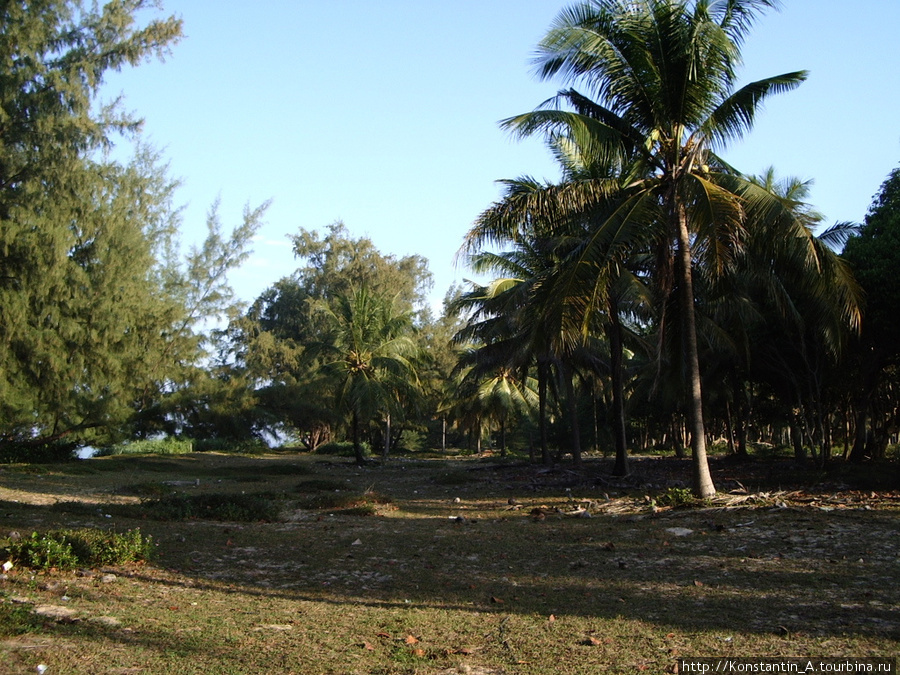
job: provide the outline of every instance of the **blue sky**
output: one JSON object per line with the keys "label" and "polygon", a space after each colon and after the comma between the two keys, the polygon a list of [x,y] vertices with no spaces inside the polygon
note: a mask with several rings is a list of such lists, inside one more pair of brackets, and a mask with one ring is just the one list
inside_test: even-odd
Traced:
{"label": "blue sky", "polygon": [[[248,301],[296,267],[286,235],[301,228],[320,229],[341,219],[355,236],[369,236],[382,251],[400,256],[415,253],[428,258],[435,282],[433,298],[438,303],[450,285],[469,276],[465,269],[453,267],[453,258],[474,218],[501,194],[495,180],[527,175],[554,180],[558,173],[539,139],[516,142],[498,129],[498,120],[533,109],[563,86],[559,81],[538,82],[529,63],[535,46],[565,2],[561,0],[330,0],[263,0],[252,4],[230,0],[164,0],[164,12],[183,18],[185,36],[164,63],[152,62],[107,78],[106,95],[124,94],[126,108],[145,118],[144,139],[162,151],[173,176],[182,180],[176,202],[185,205],[183,239],[188,244],[204,237],[206,212],[217,197],[225,227],[238,223],[244,206],[273,200],[249,261],[231,277],[239,296]],[[900,25],[900,2],[892,0],[851,3],[835,0],[785,0],[781,12],[767,14],[757,24],[745,46],[741,82],[801,69],[810,70],[810,79],[797,90],[771,99],[750,136],[722,154],[743,172],[760,173],[772,164],[780,175],[814,180],[810,201],[831,221],[861,221],[876,190],[900,160],[900,74],[896,33]]]}

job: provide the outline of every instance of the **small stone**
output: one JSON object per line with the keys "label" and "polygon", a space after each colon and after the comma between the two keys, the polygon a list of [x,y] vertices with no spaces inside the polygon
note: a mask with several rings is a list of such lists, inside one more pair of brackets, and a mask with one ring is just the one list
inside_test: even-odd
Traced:
{"label": "small stone", "polygon": [[671,528],[666,528],[665,531],[675,536],[681,537],[690,535],[694,532],[692,529],[679,527],[673,527]]}
{"label": "small stone", "polygon": [[70,608],[51,605],[38,605],[32,610],[34,614],[52,619],[58,622],[71,622],[75,620],[77,612]]}
{"label": "small stone", "polygon": [[100,581],[105,584],[113,583],[117,581],[117,575],[109,573],[101,576]]}

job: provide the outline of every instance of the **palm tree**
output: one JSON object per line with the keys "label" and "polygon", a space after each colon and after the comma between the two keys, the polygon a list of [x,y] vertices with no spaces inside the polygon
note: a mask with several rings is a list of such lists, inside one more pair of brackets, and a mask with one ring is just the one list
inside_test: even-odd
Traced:
{"label": "palm tree", "polygon": [[736,306],[736,298],[743,297],[752,302],[760,317],[755,321],[743,312],[732,324],[732,332],[746,345],[742,351],[754,360],[747,364],[750,374],[764,380],[787,397],[786,408],[812,414],[810,428],[814,428],[821,461],[826,461],[829,451],[824,421],[825,412],[823,379],[838,361],[847,342],[861,324],[860,291],[847,262],[835,252],[858,227],[851,223],[837,223],[817,235],[813,233],[823,218],[806,204],[810,184],[793,178],[778,181],[770,168],[766,174],[751,179],[783,203],[785,211],[780,214],[749,214],[745,246],[731,263],[723,277],[725,289],[718,289],[719,304],[726,309]]}
{"label": "palm tree", "polygon": [[418,381],[414,365],[416,344],[411,335],[411,314],[396,312],[392,298],[371,294],[364,286],[345,295],[339,295],[331,305],[319,304],[318,308],[326,317],[330,325],[327,338],[317,347],[324,357],[324,370],[334,379],[337,407],[349,415],[356,462],[361,465],[364,461],[360,437],[362,424],[367,426],[379,413],[386,417],[396,410],[403,394],[410,396]]}
{"label": "palm tree", "polygon": [[558,75],[587,86],[597,103],[573,90],[565,91],[539,109],[504,121],[504,126],[522,137],[538,133],[570,135],[612,167],[618,167],[629,195],[596,231],[613,228],[622,241],[650,227],[668,255],[660,256],[663,299],[676,292],[681,316],[682,356],[687,376],[693,464],[693,489],[698,496],[711,496],[715,491],[707,464],[692,273],[697,265],[720,271],[742,243],[747,210],[783,208],[763,189],[744,178],[714,153],[749,130],[766,96],[798,87],[807,75],[801,71],[760,80],[735,89],[741,44],[760,10],[775,6],[774,0],[591,0],[563,10],[539,46],[538,73],[543,79]]}

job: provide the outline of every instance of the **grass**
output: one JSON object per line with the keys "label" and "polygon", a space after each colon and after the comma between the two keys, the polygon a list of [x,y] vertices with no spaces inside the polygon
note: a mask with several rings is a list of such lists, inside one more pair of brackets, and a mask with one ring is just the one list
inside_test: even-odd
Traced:
{"label": "grass", "polygon": [[[776,466],[713,464],[717,484],[728,490],[735,479],[753,492],[687,508],[679,483],[689,476],[688,464],[651,459],[634,462],[635,479],[612,479],[608,464],[591,459],[583,472],[471,460],[400,460],[363,468],[333,457],[275,455],[254,459],[249,473],[247,457],[169,457],[165,471],[145,458],[105,458],[87,461],[118,466],[74,475],[61,464],[42,473],[0,472],[0,514],[3,530],[46,532],[63,528],[139,528],[157,544],[152,564],[104,566],[89,572],[31,571],[15,566],[0,583],[0,636],[6,672],[32,672],[41,663],[51,672],[420,674],[671,673],[677,656],[892,656],[900,651],[900,566],[896,545],[900,492],[874,493],[815,479],[823,488],[798,490]],[[160,521],[149,516],[148,500],[121,487],[170,483],[180,504],[234,504],[253,495],[279,507],[272,519],[216,520],[201,512]],[[63,607],[72,613],[36,612],[39,607]],[[592,518],[568,516],[587,506]],[[116,581],[101,580],[111,570]]]}

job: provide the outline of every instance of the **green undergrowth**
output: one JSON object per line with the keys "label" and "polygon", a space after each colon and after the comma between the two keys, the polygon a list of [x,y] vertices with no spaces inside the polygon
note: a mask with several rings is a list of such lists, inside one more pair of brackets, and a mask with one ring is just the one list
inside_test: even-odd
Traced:
{"label": "green undergrowth", "polygon": [[159,499],[146,501],[134,508],[139,510],[140,515],[158,520],[204,520],[250,522],[273,522],[279,519],[281,507],[275,496],[268,494],[228,494],[210,493],[193,495],[176,494],[165,496]]}
{"label": "green undergrowth", "polygon": [[378,511],[378,507],[392,504],[393,500],[390,496],[371,491],[363,492],[330,492],[307,495],[298,500],[296,505],[301,509],[316,510],[337,510],[346,515],[375,515]]}
{"label": "green undergrowth", "polygon": [[85,528],[70,530],[55,530],[42,533],[34,532],[28,537],[8,540],[4,548],[8,560],[15,565],[37,570],[69,570],[81,567],[98,567],[106,565],[120,565],[149,560],[153,551],[152,537],[143,537],[139,529],[129,530],[123,533]]}

